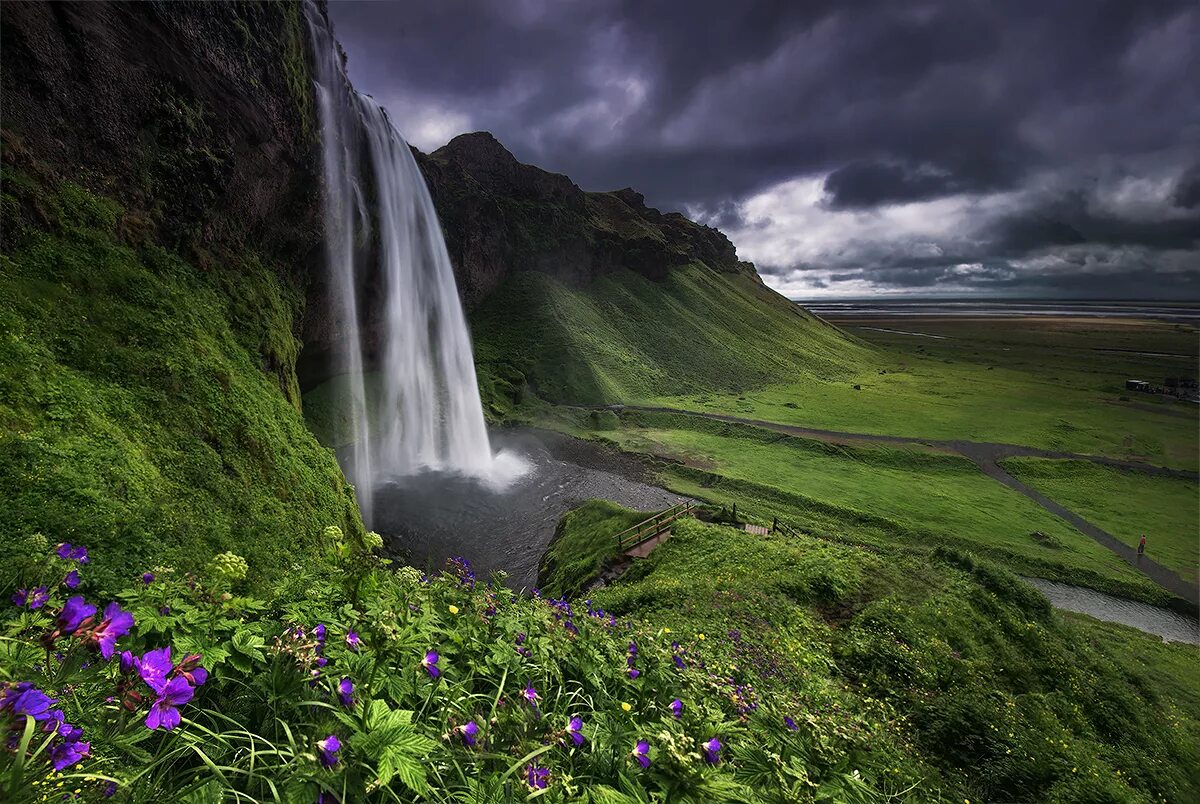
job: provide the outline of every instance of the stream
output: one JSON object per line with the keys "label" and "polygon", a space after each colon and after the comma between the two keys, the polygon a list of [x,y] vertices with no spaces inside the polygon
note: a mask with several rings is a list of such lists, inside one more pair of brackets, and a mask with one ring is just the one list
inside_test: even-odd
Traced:
{"label": "stream", "polygon": [[1144,603],[1127,600],[1089,589],[1053,581],[1022,576],[1023,580],[1043,593],[1055,608],[1088,615],[1097,619],[1129,626],[1160,637],[1165,641],[1173,641],[1200,645],[1200,621],[1173,611]]}

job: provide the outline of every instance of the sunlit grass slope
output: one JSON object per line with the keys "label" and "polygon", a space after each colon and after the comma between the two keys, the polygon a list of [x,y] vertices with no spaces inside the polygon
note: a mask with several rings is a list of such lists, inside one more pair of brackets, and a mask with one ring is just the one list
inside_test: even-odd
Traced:
{"label": "sunlit grass slope", "polygon": [[1185,579],[1196,583],[1200,558],[1200,489],[1195,481],[1179,478],[1148,475],[1101,466],[1086,462],[1020,458],[1004,461],[1002,466],[1017,478],[1072,510],[1131,546],[1136,546],[1141,535],[1146,534],[1150,557],[1178,572]]}
{"label": "sunlit grass slope", "polygon": [[654,282],[626,270],[571,287],[545,274],[532,271],[511,275],[471,318],[483,393],[493,407],[502,406],[515,387],[526,383],[539,398],[555,402],[586,403],[632,402],[664,394],[734,391],[775,383],[842,379],[872,359],[870,350],[745,275],[721,274],[698,264],[672,271],[664,282]]}
{"label": "sunlit grass slope", "polygon": [[[361,529],[352,495],[331,454],[319,447],[300,417],[293,368],[298,345],[291,331],[300,296],[247,251],[235,263],[202,269],[134,234],[120,207],[69,183],[47,192],[31,179],[5,171],[4,200],[5,253],[0,258],[0,535],[0,541],[40,531],[53,541],[86,540],[99,554],[91,576],[105,587],[116,588],[131,568],[168,563],[186,569],[230,548],[249,558],[255,576],[275,569],[327,521]],[[19,210],[36,207],[46,226],[26,225]]]}

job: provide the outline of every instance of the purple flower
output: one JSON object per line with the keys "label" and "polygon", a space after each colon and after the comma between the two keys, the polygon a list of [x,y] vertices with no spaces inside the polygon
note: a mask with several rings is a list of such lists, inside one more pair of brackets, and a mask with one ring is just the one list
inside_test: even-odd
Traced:
{"label": "purple flower", "polygon": [[50,759],[56,771],[61,771],[78,762],[83,758],[90,755],[90,742],[83,742],[75,740],[65,740],[58,743],[51,751]]}
{"label": "purple flower", "polygon": [[631,754],[634,758],[641,766],[644,769],[649,767],[651,763],[648,755],[650,746],[646,740],[638,740]]}
{"label": "purple flower", "polygon": [[316,804],[340,804],[340,800],[333,794],[322,790],[318,795],[316,800]]}
{"label": "purple flower", "polygon": [[336,735],[331,734],[322,740],[318,741],[317,745],[319,752],[319,759],[322,765],[327,768],[332,767],[338,763],[338,758],[337,754],[341,747],[340,741]]}
{"label": "purple flower", "polygon": [[544,789],[548,786],[550,772],[548,768],[533,765],[531,762],[526,768],[526,780],[528,787],[532,790],[537,790]]}
{"label": "purple flower", "polygon": [[96,608],[86,602],[82,596],[73,596],[67,600],[57,619],[56,624],[59,631],[65,635],[73,634],[86,620],[94,616],[96,612]]}
{"label": "purple flower", "polygon": [[111,780],[106,786],[103,791],[103,796],[106,798],[110,798],[115,795],[117,788],[117,783]]}
{"label": "purple flower", "polygon": [[141,577],[143,584],[148,585],[152,584],[155,580],[155,575],[150,572],[145,572]]}
{"label": "purple flower", "polygon": [[720,753],[722,749],[722,745],[717,737],[714,737],[702,745],[705,755],[705,761],[714,765],[720,761]]}
{"label": "purple flower", "polygon": [[323,656],[317,658],[315,663],[317,667],[321,668],[325,667],[328,663],[328,658]]}
{"label": "purple flower", "polygon": [[9,709],[14,718],[19,718],[27,715],[39,722],[53,717],[50,710],[57,700],[51,698],[28,682],[23,682],[5,689],[0,700],[0,710]]}
{"label": "purple flower", "polygon": [[106,606],[102,621],[94,630],[90,638],[91,643],[98,646],[102,656],[106,659],[110,659],[114,652],[116,640],[121,636],[127,634],[134,624],[134,617],[128,612],[123,611],[118,603],[112,602]]}
{"label": "purple flower", "polygon": [[477,737],[479,730],[478,725],[472,720],[457,729],[464,744],[468,747],[474,747],[477,742]]}
{"label": "purple flower", "polygon": [[798,730],[798,727],[794,720],[789,716],[785,716],[784,721],[787,728],[793,731]]}
{"label": "purple flower", "polygon": [[326,628],[324,624],[318,624],[313,630],[313,634],[319,644],[323,645],[326,639]]}
{"label": "purple flower", "polygon": [[193,687],[203,685],[206,681],[209,673],[202,667],[199,664],[202,659],[202,655],[197,653],[187,655],[174,669],[174,673],[186,679]]}
{"label": "purple flower", "polygon": [[575,716],[570,719],[567,730],[568,735],[577,747],[582,745],[585,739],[582,733],[583,723],[581,717]]}
{"label": "purple flower", "polygon": [[171,671],[173,667],[171,660],[171,647],[162,648],[148,652],[139,659],[134,659],[134,664],[140,676],[147,685],[156,692],[160,691],[167,683],[167,676]]}
{"label": "purple flower", "polygon": [[80,582],[78,570],[72,568],[65,576],[62,582],[68,589],[73,590],[77,588]]}
{"label": "purple flower", "polygon": [[11,602],[18,607],[25,607],[28,596],[28,590],[24,588],[21,588],[11,596]]}
{"label": "purple flower", "polygon": [[28,605],[31,610],[35,610],[39,609],[45,605],[49,598],[47,587],[41,586],[33,589],[29,596]]}
{"label": "purple flower", "polygon": [[61,543],[57,546],[56,553],[59,558],[66,560],[74,560],[81,564],[87,564],[90,560],[88,556],[87,548],[83,546],[73,546],[69,543]]}
{"label": "purple flower", "polygon": [[522,695],[525,700],[535,708],[540,697],[535,688],[530,684],[523,690]]}
{"label": "purple flower", "polygon": [[678,719],[681,717],[683,709],[683,702],[679,699],[674,699],[670,704],[670,708],[675,718]]}
{"label": "purple flower", "polygon": [[135,658],[131,652],[127,650],[121,653],[119,657],[119,663],[120,671],[125,674],[129,673],[134,669]]}
{"label": "purple flower", "polygon": [[435,651],[430,650],[425,655],[421,663],[424,668],[434,680],[440,676],[440,671],[437,665],[440,659],[439,654]]}
{"label": "purple flower", "polygon": [[345,641],[350,649],[356,652],[358,651],[361,645],[361,640],[358,634],[352,630],[346,634]]}
{"label": "purple flower", "polygon": [[350,678],[343,678],[339,683],[337,689],[337,693],[339,700],[344,707],[353,707],[353,696],[354,686]]}
{"label": "purple flower", "polygon": [[156,691],[158,695],[150,710],[145,722],[147,728],[151,730],[161,728],[171,730],[181,722],[181,716],[177,707],[181,706],[191,700],[194,695],[194,690],[184,677],[176,677],[169,680]]}
{"label": "purple flower", "polygon": [[630,667],[628,673],[630,680],[639,678],[640,672],[636,668]]}

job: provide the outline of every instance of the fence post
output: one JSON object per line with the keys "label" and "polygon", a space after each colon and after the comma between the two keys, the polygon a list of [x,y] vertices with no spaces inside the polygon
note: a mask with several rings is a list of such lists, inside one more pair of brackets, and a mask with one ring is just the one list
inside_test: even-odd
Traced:
{"label": "fence post", "polygon": [[778,525],[778,518],[773,516],[773,520],[771,530],[772,534],[776,532]]}
{"label": "fence post", "polygon": [[735,502],[732,507],[732,522],[735,526],[737,523],[737,505]]}

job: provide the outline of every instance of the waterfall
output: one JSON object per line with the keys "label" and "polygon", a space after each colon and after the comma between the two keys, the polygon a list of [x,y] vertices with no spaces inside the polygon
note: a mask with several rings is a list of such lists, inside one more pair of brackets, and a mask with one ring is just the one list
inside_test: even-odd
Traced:
{"label": "waterfall", "polygon": [[[522,470],[511,455],[498,463],[492,453],[478,390],[469,335],[451,265],[432,200],[410,148],[377,102],[354,91],[344,71],[339,47],[329,27],[310,2],[304,7],[313,44],[315,79],[323,151],[326,257],[339,345],[336,370],[347,386],[346,402],[354,436],[346,470],[354,480],[364,520],[370,521],[375,486],[384,479],[431,470],[453,472],[501,483]],[[381,312],[374,351],[366,341],[364,322],[367,296]],[[378,387],[368,387],[365,368],[372,352],[379,366]]]}

